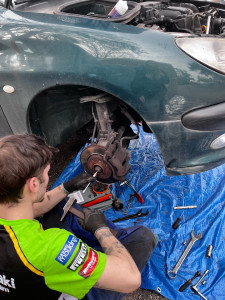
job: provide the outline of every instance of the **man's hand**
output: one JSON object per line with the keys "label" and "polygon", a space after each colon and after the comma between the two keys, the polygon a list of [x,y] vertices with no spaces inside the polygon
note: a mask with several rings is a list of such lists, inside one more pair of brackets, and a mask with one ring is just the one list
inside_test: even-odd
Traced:
{"label": "man's hand", "polygon": [[95,235],[95,234],[98,229],[107,227],[106,220],[106,218],[104,214],[98,210],[90,209],[84,207],[83,210],[84,215],[84,219],[83,220],[79,219],[79,222],[82,227],[86,230],[90,232]]}
{"label": "man's hand", "polygon": [[81,173],[75,177],[64,183],[63,185],[65,189],[68,193],[71,193],[76,190],[84,190],[88,183],[93,182],[96,180],[95,177],[91,176],[84,172],[82,173]]}

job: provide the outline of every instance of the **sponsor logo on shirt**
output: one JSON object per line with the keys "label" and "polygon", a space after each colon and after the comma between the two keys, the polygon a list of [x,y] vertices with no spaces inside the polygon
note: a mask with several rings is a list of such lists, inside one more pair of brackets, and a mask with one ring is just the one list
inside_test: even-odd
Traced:
{"label": "sponsor logo on shirt", "polygon": [[55,259],[57,261],[61,264],[64,265],[67,263],[74,251],[79,242],[79,239],[75,238],[74,236],[70,235],[67,240],[62,249],[58,255]]}
{"label": "sponsor logo on shirt", "polygon": [[86,278],[85,279],[89,277],[95,268],[98,262],[98,256],[96,252],[94,250],[90,249],[88,258],[87,260],[84,264],[80,270],[78,274],[84,278]]}
{"label": "sponsor logo on shirt", "polygon": [[67,267],[71,270],[74,271],[82,264],[83,264],[86,258],[88,250],[87,252],[87,246],[83,243],[81,241],[79,248],[79,249],[70,265]]}
{"label": "sponsor logo on shirt", "polygon": [[10,292],[8,288],[11,288],[16,289],[15,284],[14,278],[7,279],[5,275],[0,275],[0,290],[8,293]]}

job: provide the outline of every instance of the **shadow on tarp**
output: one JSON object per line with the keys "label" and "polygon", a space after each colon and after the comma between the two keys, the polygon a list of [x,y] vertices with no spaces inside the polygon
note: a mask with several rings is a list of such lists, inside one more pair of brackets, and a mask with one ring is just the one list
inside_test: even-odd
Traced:
{"label": "shadow on tarp", "polygon": [[[159,235],[159,243],[146,267],[142,273],[142,288],[155,290],[171,300],[180,299],[200,299],[189,287],[182,293],[178,291],[179,287],[199,270],[203,273],[208,268],[209,272],[204,279],[208,280],[205,285],[199,284],[198,289],[208,299],[225,300],[225,224],[224,220],[225,214],[225,176],[225,164],[214,169],[199,174],[191,175],[170,177],[166,175],[162,157],[157,141],[152,134],[145,134],[141,128],[140,138],[131,142],[130,147],[132,168],[126,178],[144,198],[145,204],[140,204],[135,197],[127,213],[132,215],[142,208],[144,213],[148,208],[149,216],[115,223],[123,228],[134,225],[144,225]],[[195,234],[202,233],[202,239],[196,242],[179,270],[176,279],[168,279],[167,271],[172,270],[190,240],[190,234],[193,229]],[[80,155],[82,149],[62,173],[55,183],[53,188],[83,171],[80,162]],[[110,187],[115,195],[123,201],[125,208],[132,191],[125,185],[121,186],[117,183]],[[124,216],[122,212],[110,209],[105,212],[106,217],[111,220]],[[174,206],[186,206],[188,205],[197,205],[196,209],[174,210]],[[212,258],[206,258],[206,252],[208,245],[213,245]],[[180,225],[176,231],[172,227],[174,221],[181,216]],[[193,283],[197,282],[197,277]],[[182,244],[186,241],[186,245]]]}

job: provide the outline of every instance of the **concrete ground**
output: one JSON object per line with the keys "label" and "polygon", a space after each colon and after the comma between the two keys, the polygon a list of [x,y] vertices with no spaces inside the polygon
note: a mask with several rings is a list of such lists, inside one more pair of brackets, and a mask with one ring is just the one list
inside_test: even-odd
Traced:
{"label": "concrete ground", "polygon": [[138,290],[130,294],[129,294],[122,299],[125,300],[164,300],[168,299],[164,297],[160,294],[155,291],[142,289],[138,289]]}

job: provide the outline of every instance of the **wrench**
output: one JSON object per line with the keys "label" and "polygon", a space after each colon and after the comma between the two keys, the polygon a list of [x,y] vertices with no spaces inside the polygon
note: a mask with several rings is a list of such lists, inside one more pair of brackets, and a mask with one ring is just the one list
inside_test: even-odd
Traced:
{"label": "wrench", "polygon": [[130,215],[128,215],[124,217],[113,220],[111,221],[114,223],[127,220],[130,219],[135,219],[135,218],[147,216],[149,214],[149,210],[147,209],[145,213],[142,213],[142,209],[141,208],[138,212]]}
{"label": "wrench", "polygon": [[178,261],[173,269],[169,271],[168,272],[167,274],[170,279],[172,279],[176,278],[177,273],[182,264],[184,260],[187,256],[192,247],[196,241],[202,238],[202,234],[200,233],[197,235],[194,234],[194,231],[192,231],[191,234],[191,239],[189,243],[183,253],[180,257]]}

